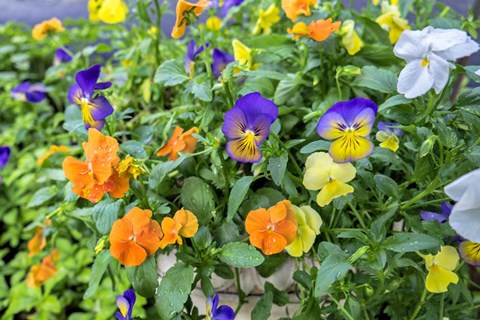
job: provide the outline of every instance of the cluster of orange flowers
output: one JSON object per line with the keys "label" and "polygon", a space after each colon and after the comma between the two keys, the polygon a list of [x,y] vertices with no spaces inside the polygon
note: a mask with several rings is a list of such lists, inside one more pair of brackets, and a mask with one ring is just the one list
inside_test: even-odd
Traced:
{"label": "cluster of orange flowers", "polygon": [[176,212],[173,218],[167,217],[163,219],[161,228],[157,221],[151,219],[152,215],[151,211],[133,207],[123,218],[116,221],[113,225],[110,234],[110,254],[126,267],[141,265],[147,257],[152,255],[160,248],[164,249],[167,245],[177,243],[181,245],[183,241],[181,237],[190,238],[194,236],[198,229],[198,221],[195,215],[190,211],[183,209]]}
{"label": "cluster of orange flowers", "polygon": [[44,21],[34,26],[32,30],[32,36],[35,40],[39,40],[43,39],[50,33],[61,32],[65,30],[60,20],[56,18],[52,18],[52,19]]}

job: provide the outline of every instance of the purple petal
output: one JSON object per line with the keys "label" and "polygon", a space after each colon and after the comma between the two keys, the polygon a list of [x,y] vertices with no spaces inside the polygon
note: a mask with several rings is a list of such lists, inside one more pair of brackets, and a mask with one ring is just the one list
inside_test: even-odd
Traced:
{"label": "purple petal", "polygon": [[420,215],[422,220],[429,221],[437,220],[440,223],[446,221],[446,217],[442,214],[437,213],[433,212],[425,211],[420,211]]}
{"label": "purple petal", "polygon": [[261,115],[258,115],[253,123],[246,129],[253,131],[255,135],[255,141],[258,147],[267,137],[268,137],[271,124],[271,119],[269,115],[263,114],[259,114]]}
{"label": "purple petal", "polygon": [[106,81],[108,82],[100,82],[95,85],[94,90],[104,90],[110,88],[112,84],[110,81]]}
{"label": "purple petal", "polygon": [[211,66],[213,74],[214,74],[215,78],[218,78],[221,74],[221,73],[225,68],[228,64],[234,61],[234,57],[223,51],[219,49],[215,48],[213,51],[212,56],[213,62]]}
{"label": "purple petal", "polygon": [[223,16],[227,15],[229,10],[234,7],[237,6],[241,5],[244,1],[245,0],[225,0],[223,5],[221,8],[220,15]]}
{"label": "purple petal", "polygon": [[187,58],[192,61],[195,59],[195,55],[196,45],[194,39],[190,40],[187,46]]}
{"label": "purple petal", "polygon": [[224,119],[224,123],[222,127],[222,131],[227,138],[232,139],[236,139],[241,138],[243,134],[247,128],[248,124],[243,110],[239,108],[233,108],[226,112]]}
{"label": "purple petal", "polygon": [[396,128],[392,128],[390,127],[399,126],[399,124],[394,122],[384,122],[380,121],[377,125],[378,130],[381,131],[388,132],[392,133],[397,136],[401,136],[403,135],[403,131],[400,129]]}
{"label": "purple petal", "polygon": [[118,296],[116,300],[117,307],[119,308],[119,311],[122,317],[124,317],[124,319],[128,319],[130,318],[129,316],[130,310],[132,307],[129,302],[128,299],[123,296]]}
{"label": "purple petal", "polygon": [[449,217],[453,208],[453,205],[451,203],[447,202],[442,202],[441,204],[441,208],[444,215],[447,219]]}
{"label": "purple petal", "polygon": [[218,304],[219,300],[219,298],[218,294],[215,294],[213,298],[211,306],[212,306],[212,310],[215,312],[217,309]]}
{"label": "purple petal", "polygon": [[6,146],[0,146],[0,168],[3,168],[8,162],[11,152],[11,151],[10,147]]}
{"label": "purple petal", "polygon": [[81,104],[81,100],[83,97],[83,92],[79,85],[77,84],[75,84],[71,86],[68,91],[68,101],[71,103],[80,105]]}
{"label": "purple petal", "polygon": [[373,116],[373,121],[375,120],[375,116],[378,110],[377,105],[372,101],[368,99],[364,98],[355,98],[348,101],[341,101],[334,104],[331,108],[326,111],[325,115],[334,112],[339,113],[343,118],[348,126],[352,126],[355,121],[357,116],[365,110],[370,109]]}
{"label": "purple petal", "polygon": [[207,47],[209,47],[209,43],[206,43],[204,47],[204,45],[201,46],[195,51],[193,57],[194,55],[194,59],[200,54],[204,51],[205,47],[209,48]]}
{"label": "purple petal", "polygon": [[215,316],[212,320],[232,320],[235,318],[235,314],[234,310],[230,307],[225,305],[221,305],[217,310],[217,312]]}
{"label": "purple petal", "polygon": [[85,70],[80,71],[76,75],[76,81],[83,92],[83,95],[88,97],[92,96],[94,89],[100,75],[101,65],[95,65],[90,68]]}
{"label": "purple petal", "polygon": [[130,289],[129,289],[124,292],[124,297],[128,300],[130,307],[129,309],[127,318],[130,319],[131,319],[134,305],[136,301],[136,296],[134,290]]}
{"label": "purple petal", "polygon": [[85,123],[85,129],[88,130],[90,128],[94,128],[100,131],[102,130],[105,124],[105,120],[101,119],[103,120],[97,120],[92,123]]}
{"label": "purple petal", "polygon": [[67,52],[62,48],[58,48],[55,53],[54,62],[55,65],[57,65],[64,62],[69,62],[73,59],[72,58],[68,52]]}
{"label": "purple petal", "polygon": [[345,120],[341,114],[337,112],[329,112],[327,111],[319,120],[318,124],[316,129],[319,136],[325,139],[330,140],[339,138],[340,134],[348,128],[348,126]]}
{"label": "purple petal", "polygon": [[246,95],[242,97],[235,102],[234,108],[239,108],[243,110],[245,114],[248,124],[251,125],[255,122],[258,115],[263,114],[269,116],[271,119],[271,124],[277,119],[278,115],[278,107],[271,101],[262,97],[260,93],[254,92]]}
{"label": "purple petal", "polygon": [[94,120],[101,120],[112,114],[114,111],[113,107],[110,104],[107,99],[103,96],[99,96],[89,102],[89,109],[92,116]]}
{"label": "purple petal", "polygon": [[30,86],[25,94],[26,100],[32,103],[38,103],[44,100],[46,96],[45,93],[45,86],[41,83],[37,83]]}
{"label": "purple petal", "polygon": [[117,311],[114,316],[115,316],[117,320],[126,320],[128,319],[124,317],[120,312],[121,311]]}
{"label": "purple petal", "polygon": [[30,86],[30,82],[29,81],[25,81],[21,83],[14,88],[13,88],[11,92],[12,96],[15,94],[22,93],[26,93]]}

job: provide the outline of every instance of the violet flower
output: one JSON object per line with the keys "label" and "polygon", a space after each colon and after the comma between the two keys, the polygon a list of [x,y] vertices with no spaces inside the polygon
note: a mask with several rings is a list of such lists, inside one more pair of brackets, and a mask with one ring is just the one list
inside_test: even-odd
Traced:
{"label": "violet flower", "polygon": [[27,101],[31,103],[38,103],[44,100],[46,97],[45,92],[46,94],[45,86],[41,83],[36,83],[32,84],[28,81],[24,81],[11,90],[11,97],[21,101]]}
{"label": "violet flower", "polygon": [[221,74],[221,73],[229,63],[235,61],[234,57],[223,51],[219,49],[215,48],[213,51],[212,58],[213,58],[213,62],[211,66],[213,74],[214,74],[215,78],[218,78]]}
{"label": "violet flower", "polygon": [[249,162],[254,163],[259,162],[262,156],[259,147],[264,140],[268,137],[271,124],[278,118],[278,107],[271,101],[262,97],[259,92],[250,93],[237,100],[233,108],[226,112],[222,129],[225,136],[229,139],[226,146],[227,152],[231,158],[239,162]]}
{"label": "violet flower", "polygon": [[134,305],[136,300],[136,296],[134,291],[131,289],[129,289],[124,292],[123,296],[118,296],[116,300],[116,303],[119,309],[115,314],[116,319],[119,320],[131,320],[132,318],[132,314]]}
{"label": "violet flower", "polygon": [[54,60],[53,61],[53,65],[57,66],[58,65],[65,62],[69,62],[73,59],[71,55],[66,51],[62,48],[58,48],[55,52]]}
{"label": "violet flower", "polygon": [[207,309],[206,320],[232,320],[236,317],[235,316],[234,310],[230,307],[226,305],[222,305],[218,308],[219,298],[217,293],[213,298],[209,297],[208,296],[207,306],[206,311]]}
{"label": "violet flower", "polygon": [[0,146],[0,168],[3,168],[8,162],[11,152],[11,151],[10,147],[6,146]]}
{"label": "violet flower", "polygon": [[198,55],[202,53],[204,49],[209,47],[209,43],[206,43],[204,47],[204,44],[197,48],[194,40],[193,39],[189,41],[187,48],[187,54],[186,56],[184,65],[186,72],[192,76],[193,74],[193,69],[194,61]]}
{"label": "violet flower", "polygon": [[94,66],[86,70],[79,71],[76,75],[76,83],[68,90],[68,100],[72,103],[79,105],[82,113],[82,119],[85,124],[85,128],[88,129],[92,127],[101,130],[105,123],[105,118],[113,113],[114,109],[104,96],[93,95],[95,90],[103,90],[108,88],[111,86],[111,82],[96,82],[99,80],[101,65],[94,65]]}
{"label": "violet flower", "polygon": [[422,220],[429,221],[437,220],[440,223],[444,222],[447,220],[451,213],[453,206],[453,205],[447,202],[442,202],[441,205],[442,213],[439,213],[427,211],[420,211],[420,216]]}

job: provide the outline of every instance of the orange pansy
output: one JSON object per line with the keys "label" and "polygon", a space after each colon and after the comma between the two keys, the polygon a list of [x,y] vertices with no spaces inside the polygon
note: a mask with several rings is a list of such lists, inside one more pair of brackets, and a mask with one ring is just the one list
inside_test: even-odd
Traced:
{"label": "orange pansy", "polygon": [[309,37],[315,41],[320,42],[326,40],[332,33],[336,31],[340,28],[341,23],[340,21],[332,23],[332,19],[330,18],[324,20],[312,21],[308,26],[303,22],[296,23],[292,28],[287,30],[289,34],[294,34],[293,38],[294,40],[300,37],[305,36]]}
{"label": "orange pansy", "polygon": [[194,236],[198,230],[198,220],[194,214],[190,210],[181,209],[176,212],[173,218],[167,217],[162,220],[162,229],[164,233],[164,237],[160,243],[160,248],[163,249],[168,245],[177,243],[182,246],[183,240],[180,236],[186,238],[190,238]]}
{"label": "orange pansy", "polygon": [[104,136],[101,132],[94,128],[90,128],[88,132],[88,141],[82,144],[87,160],[83,162],[72,157],[68,157],[64,160],[62,165],[65,175],[73,184],[72,190],[81,197],[95,203],[99,201],[107,191],[113,198],[121,198],[129,190],[129,177],[120,177],[117,171],[119,160],[117,153],[119,149],[117,141],[113,137]]}
{"label": "orange pansy", "polygon": [[48,35],[49,32],[59,32],[64,31],[63,25],[62,24],[60,20],[56,18],[53,18],[49,20],[46,20],[38,24],[36,24],[32,30],[32,37],[36,40],[40,40],[44,38]]}
{"label": "orange pansy", "polygon": [[32,266],[27,276],[27,286],[32,287],[36,287],[40,286],[55,275],[57,271],[56,266],[55,268],[55,263],[58,259],[59,255],[59,251],[55,249],[42,260],[41,264]]}
{"label": "orange pansy", "polygon": [[171,36],[176,39],[182,37],[185,33],[186,26],[193,23],[196,19],[205,9],[205,8],[212,3],[208,0],[200,0],[196,3],[191,3],[187,1],[183,0],[178,0],[176,8],[176,21],[172,31]]}
{"label": "orange pansy", "polygon": [[245,223],[246,230],[250,237],[250,243],[255,247],[261,249],[264,254],[269,255],[279,253],[289,244],[294,240],[297,234],[296,220],[294,212],[291,209],[291,203],[287,199],[279,202],[274,206],[268,209],[261,208],[256,210],[252,210],[247,216]]}
{"label": "orange pansy", "polygon": [[44,229],[39,227],[36,232],[34,236],[31,240],[29,240],[27,245],[28,247],[29,255],[30,257],[35,255],[39,253],[46,245],[46,238],[43,233]]}
{"label": "orange pansy", "polygon": [[48,151],[37,159],[37,165],[40,166],[42,165],[45,160],[55,153],[58,152],[66,153],[66,154],[70,153],[70,149],[68,147],[61,145],[59,146],[55,145],[51,145],[49,151]]}
{"label": "orange pansy", "polygon": [[311,14],[310,10],[310,6],[315,4],[318,0],[282,0],[282,8],[286,14],[287,17],[292,21],[296,20],[297,17],[301,15],[310,16]]}
{"label": "orange pansy", "polygon": [[163,156],[169,154],[169,160],[176,160],[178,157],[178,152],[192,153],[195,149],[197,141],[197,139],[191,135],[194,133],[198,133],[198,128],[194,127],[187,131],[183,133],[183,128],[176,126],[172,136],[165,146],[158,151],[156,155]]}
{"label": "orange pansy", "polygon": [[123,265],[128,267],[133,266],[137,266],[143,263],[148,256],[152,255],[158,250],[160,242],[163,236],[162,231],[158,222],[151,219],[152,213],[150,210],[143,210],[137,207],[133,207],[122,219],[117,220],[113,225],[110,234],[110,253],[115,258]]}

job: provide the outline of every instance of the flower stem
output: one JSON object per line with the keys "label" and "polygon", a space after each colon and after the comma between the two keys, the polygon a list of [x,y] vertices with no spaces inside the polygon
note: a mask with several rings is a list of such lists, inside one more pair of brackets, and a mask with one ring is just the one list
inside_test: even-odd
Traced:
{"label": "flower stem", "polygon": [[427,291],[425,287],[422,293],[421,297],[414,310],[410,318],[410,320],[414,320],[417,319],[417,316],[421,309],[425,301]]}
{"label": "flower stem", "polygon": [[328,292],[327,291],[327,295],[334,301],[337,306],[344,314],[349,320],[354,320],[353,316],[340,304],[338,300],[337,300]]}
{"label": "flower stem", "polygon": [[351,203],[348,199],[347,201],[346,201],[348,205],[353,212],[363,229],[366,229],[366,225],[361,216],[356,209]]}
{"label": "flower stem", "polygon": [[245,302],[245,294],[241,288],[240,277],[238,268],[235,268],[235,275],[237,290],[239,299],[239,303],[235,311],[235,314],[239,314],[238,313],[242,306]]}

